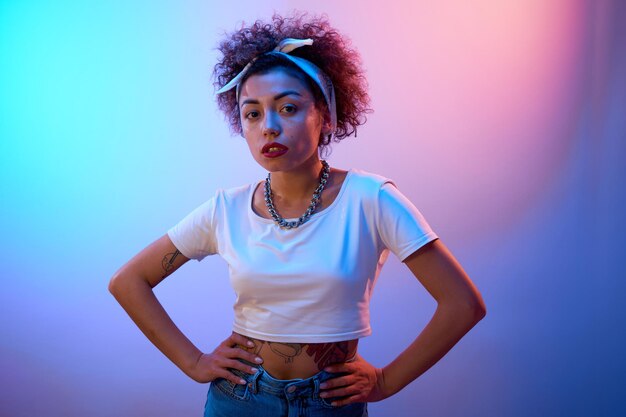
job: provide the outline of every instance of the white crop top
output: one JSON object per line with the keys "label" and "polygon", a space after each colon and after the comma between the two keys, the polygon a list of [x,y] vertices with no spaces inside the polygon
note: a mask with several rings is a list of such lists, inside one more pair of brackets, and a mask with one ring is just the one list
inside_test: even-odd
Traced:
{"label": "white crop top", "polygon": [[327,208],[313,214],[306,223],[294,229],[282,229],[271,220],[261,217],[252,210],[252,199],[257,183],[228,189],[218,189],[214,196],[193,211],[167,232],[174,245],[187,257],[199,261],[208,255],[218,254],[229,264],[230,280],[236,294],[233,330],[248,337],[277,342],[304,343],[338,342],[370,335],[369,304],[373,288],[390,250],[402,261],[425,244],[438,238],[416,207],[398,190],[390,179],[353,168],[348,173],[335,200]]}

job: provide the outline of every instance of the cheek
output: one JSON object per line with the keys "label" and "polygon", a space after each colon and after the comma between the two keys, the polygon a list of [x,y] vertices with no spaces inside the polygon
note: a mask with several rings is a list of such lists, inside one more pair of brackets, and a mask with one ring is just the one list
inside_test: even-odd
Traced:
{"label": "cheek", "polygon": [[251,140],[247,139],[246,138],[246,142],[248,146],[250,152],[255,159],[257,158],[256,145]]}
{"label": "cheek", "polygon": [[318,112],[312,112],[307,115],[305,122],[306,130],[313,135],[321,131],[322,123],[322,119]]}
{"label": "cheek", "polygon": [[249,124],[242,124],[241,131],[241,135],[247,140],[249,145],[251,144],[251,140],[255,137],[255,127]]}

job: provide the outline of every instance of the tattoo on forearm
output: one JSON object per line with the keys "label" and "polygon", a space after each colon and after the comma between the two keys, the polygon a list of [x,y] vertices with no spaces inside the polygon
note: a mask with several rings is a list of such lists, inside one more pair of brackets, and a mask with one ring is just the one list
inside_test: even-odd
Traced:
{"label": "tattoo on forearm", "polygon": [[181,252],[177,249],[175,252],[166,254],[163,258],[162,261],[162,267],[164,271],[164,273],[163,278],[167,276],[173,270],[174,266],[174,262],[176,258]]}

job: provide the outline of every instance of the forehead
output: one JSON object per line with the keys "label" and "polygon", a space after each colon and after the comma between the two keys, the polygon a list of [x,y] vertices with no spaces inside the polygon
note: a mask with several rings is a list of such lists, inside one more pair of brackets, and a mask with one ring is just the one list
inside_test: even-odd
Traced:
{"label": "forehead", "polygon": [[292,71],[278,67],[267,72],[254,74],[247,78],[242,85],[240,91],[240,100],[244,98],[254,98],[273,97],[286,91],[291,90],[298,92],[304,98],[308,98],[313,99],[313,95],[306,82]]}

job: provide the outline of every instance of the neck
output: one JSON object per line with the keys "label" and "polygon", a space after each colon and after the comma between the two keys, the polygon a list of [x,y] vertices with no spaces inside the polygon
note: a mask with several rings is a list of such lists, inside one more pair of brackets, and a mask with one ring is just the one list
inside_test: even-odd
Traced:
{"label": "neck", "polygon": [[304,200],[310,201],[313,193],[319,184],[319,176],[322,169],[322,163],[316,154],[311,160],[292,171],[279,171],[271,174],[271,187],[274,201],[281,201],[296,204]]}

